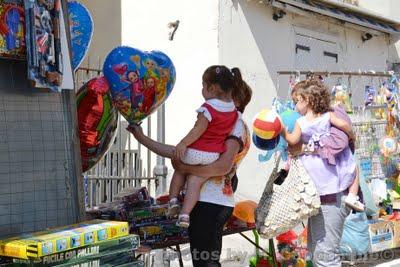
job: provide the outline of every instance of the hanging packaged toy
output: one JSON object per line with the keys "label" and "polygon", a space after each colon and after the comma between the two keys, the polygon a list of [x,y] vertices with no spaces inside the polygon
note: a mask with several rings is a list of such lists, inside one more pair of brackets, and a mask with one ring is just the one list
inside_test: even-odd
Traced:
{"label": "hanging packaged toy", "polygon": [[376,89],[372,86],[368,85],[366,86],[365,87],[365,106],[370,106],[374,105],[375,96],[376,94]]}
{"label": "hanging packaged toy", "polygon": [[398,85],[398,80],[396,76],[392,74],[392,77],[391,77],[386,85],[386,91],[385,93],[386,97],[386,101],[389,113],[388,116],[388,125],[394,126],[392,125],[397,124],[399,124],[399,112],[400,108],[399,106]]}
{"label": "hanging packaged toy", "polygon": [[[385,105],[386,101],[386,91],[387,89],[384,84],[379,88],[378,93],[375,98],[375,103],[380,106],[381,106]],[[374,117],[379,120],[384,119],[386,119],[386,114],[384,108],[377,108],[374,113]]]}
{"label": "hanging packaged toy", "polygon": [[385,158],[389,157],[393,155],[397,152],[398,148],[398,144],[395,138],[391,136],[386,136],[382,138],[379,143],[381,153]]}
{"label": "hanging packaged toy", "polygon": [[336,106],[340,106],[344,107],[345,111],[348,113],[353,113],[353,110],[350,97],[349,91],[346,85],[341,82],[341,80],[340,80],[337,85],[334,86],[332,90],[333,100],[333,105]]}

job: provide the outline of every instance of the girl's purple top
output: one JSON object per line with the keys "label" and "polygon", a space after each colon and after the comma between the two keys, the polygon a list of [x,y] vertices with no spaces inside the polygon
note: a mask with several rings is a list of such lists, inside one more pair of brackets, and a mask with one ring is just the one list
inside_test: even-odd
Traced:
{"label": "girl's purple top", "polygon": [[[306,154],[301,156],[302,162],[305,168],[313,180],[320,195],[325,195],[338,193],[344,191],[351,185],[354,180],[356,172],[356,166],[354,158],[348,146],[340,154],[336,156],[336,165],[330,164],[327,159],[325,159],[316,154]],[[331,124],[330,123],[330,116],[328,112],[313,121],[308,121],[304,116],[298,119],[297,122],[301,128],[302,134],[301,138],[303,143],[308,144],[312,144],[319,143],[323,146],[320,141],[330,135]]]}

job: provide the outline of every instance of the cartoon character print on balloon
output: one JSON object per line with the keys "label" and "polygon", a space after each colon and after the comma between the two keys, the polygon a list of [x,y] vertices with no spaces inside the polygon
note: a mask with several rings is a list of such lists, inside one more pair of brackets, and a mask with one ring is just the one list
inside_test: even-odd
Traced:
{"label": "cartoon character print on balloon", "polygon": [[156,78],[152,77],[148,77],[145,81],[145,88],[143,94],[143,103],[140,109],[139,110],[144,114],[148,114],[155,100],[156,88]]}
{"label": "cartoon character print on balloon", "polygon": [[175,80],[175,69],[171,60],[164,53],[156,51],[145,52],[129,47],[119,47],[110,52],[106,59],[103,70],[105,75],[110,82],[113,99],[114,104],[124,117],[131,123],[137,123],[152,113],[159,106],[163,103],[170,93],[173,87]]}

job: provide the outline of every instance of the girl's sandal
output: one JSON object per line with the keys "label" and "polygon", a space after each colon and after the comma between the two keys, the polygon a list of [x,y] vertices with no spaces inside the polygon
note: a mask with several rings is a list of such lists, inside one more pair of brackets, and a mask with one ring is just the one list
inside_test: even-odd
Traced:
{"label": "girl's sandal", "polygon": [[188,228],[190,224],[190,219],[189,215],[185,214],[180,214],[178,217],[178,219],[176,223],[177,226],[184,228]]}

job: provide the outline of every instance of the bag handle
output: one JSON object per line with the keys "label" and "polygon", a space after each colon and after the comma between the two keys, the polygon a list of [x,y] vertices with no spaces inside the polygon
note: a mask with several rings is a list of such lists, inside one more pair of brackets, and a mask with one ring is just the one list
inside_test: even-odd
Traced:
{"label": "bag handle", "polygon": [[281,155],[279,154],[276,159],[275,162],[275,166],[270,175],[268,179],[262,195],[260,199],[257,207],[255,211],[255,215],[257,228],[258,230],[262,225],[267,215],[268,214],[264,211],[266,210],[266,205],[270,204],[270,203],[266,201],[271,196],[273,188],[274,183],[277,178],[277,174],[279,165],[280,165]]}

